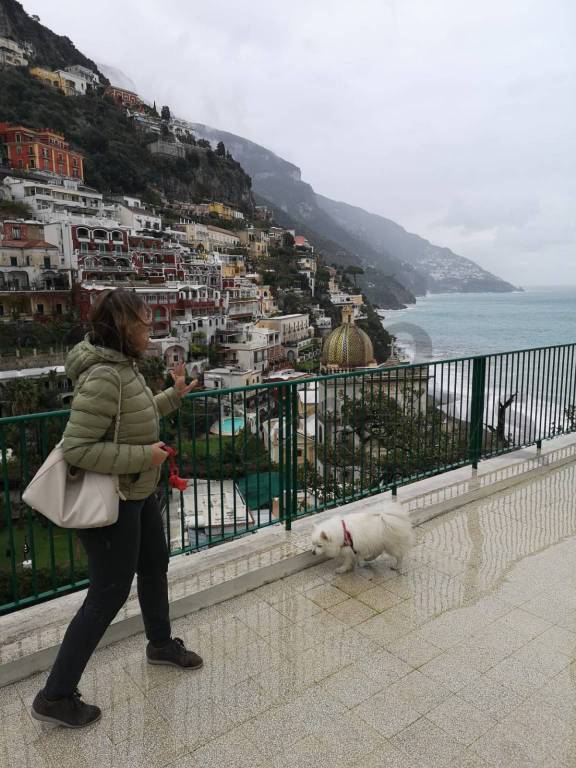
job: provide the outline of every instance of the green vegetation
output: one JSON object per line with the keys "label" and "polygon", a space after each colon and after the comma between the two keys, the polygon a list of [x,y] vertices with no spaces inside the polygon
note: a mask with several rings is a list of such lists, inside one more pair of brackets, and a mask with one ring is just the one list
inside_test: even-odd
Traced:
{"label": "green vegetation", "polygon": [[31,219],[33,216],[31,209],[27,204],[21,202],[5,200],[0,200],[0,221],[11,219]]}
{"label": "green vegetation", "polygon": [[32,128],[48,127],[63,133],[72,144],[86,155],[85,168],[86,182],[103,192],[135,194],[150,199],[162,195],[169,201],[174,199],[200,201],[206,198],[224,200],[248,212],[252,207],[251,180],[236,161],[228,156],[223,157],[190,145],[186,158],[175,159],[151,154],[147,146],[158,137],[137,131],[121,109],[109,98],[99,93],[91,93],[85,96],[68,97],[56,90],[46,87],[23,70],[7,68],[0,72],[0,119],[12,123],[21,123]]}
{"label": "green vegetation", "polygon": [[16,319],[6,322],[0,323],[0,355],[14,354],[18,351],[30,350],[35,349],[39,352],[47,352],[51,349],[59,349],[72,346],[82,340],[87,330],[79,321],[68,315],[59,320],[53,320],[49,323],[43,323],[31,321],[23,321]]}

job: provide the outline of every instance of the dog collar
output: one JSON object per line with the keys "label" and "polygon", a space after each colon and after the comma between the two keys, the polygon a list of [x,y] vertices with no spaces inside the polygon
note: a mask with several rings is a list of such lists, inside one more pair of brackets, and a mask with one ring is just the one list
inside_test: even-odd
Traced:
{"label": "dog collar", "polygon": [[342,524],[344,535],[344,546],[349,546],[355,554],[352,536],[347,528],[344,520],[342,518]]}

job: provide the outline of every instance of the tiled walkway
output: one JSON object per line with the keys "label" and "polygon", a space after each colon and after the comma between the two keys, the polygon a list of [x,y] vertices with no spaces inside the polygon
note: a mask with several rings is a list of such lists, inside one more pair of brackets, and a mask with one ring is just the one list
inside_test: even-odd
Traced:
{"label": "tiled walkway", "polygon": [[407,575],[397,576],[382,559],[366,572],[336,577],[329,562],[175,622],[174,632],[205,656],[205,669],[190,673],[147,665],[143,660],[144,640],[140,635],[97,653],[80,685],[85,698],[104,708],[103,721],[87,731],[44,730],[28,717],[29,705],[44,675],[0,690],[0,766],[69,768],[243,767],[314,768],[406,768],[448,766],[455,768],[567,768],[576,765],[576,478],[576,467],[569,466],[499,495],[438,518],[420,527]]}

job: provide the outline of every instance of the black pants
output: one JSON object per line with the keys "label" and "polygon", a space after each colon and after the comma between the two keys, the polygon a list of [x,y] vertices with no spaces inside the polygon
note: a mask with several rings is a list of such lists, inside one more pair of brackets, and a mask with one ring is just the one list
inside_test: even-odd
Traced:
{"label": "black pants", "polygon": [[78,684],[88,661],[108,627],[128,597],[135,572],[137,576],[138,596],[147,637],[151,642],[160,644],[170,639],[170,630],[167,576],[169,555],[157,498],[153,495],[142,501],[121,501],[118,522],[103,528],[79,531],[78,535],[87,554],[90,584],[85,601],[69,625],[44,690],[47,699],[55,699],[70,695]]}

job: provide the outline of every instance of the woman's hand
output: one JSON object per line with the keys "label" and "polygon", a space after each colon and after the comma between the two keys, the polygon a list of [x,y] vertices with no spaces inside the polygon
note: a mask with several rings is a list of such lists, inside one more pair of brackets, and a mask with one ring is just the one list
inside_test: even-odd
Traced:
{"label": "woman's hand", "polygon": [[152,466],[157,467],[163,464],[163,462],[167,459],[168,455],[164,447],[165,443],[161,442],[156,443],[152,444]]}
{"label": "woman's hand", "polygon": [[180,363],[170,370],[170,374],[173,380],[175,389],[180,397],[184,396],[198,386],[198,379],[194,379],[188,384],[186,384],[186,369],[184,363]]}

